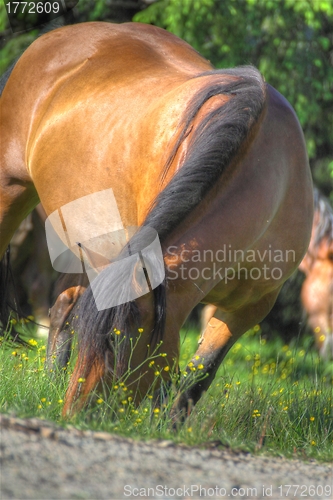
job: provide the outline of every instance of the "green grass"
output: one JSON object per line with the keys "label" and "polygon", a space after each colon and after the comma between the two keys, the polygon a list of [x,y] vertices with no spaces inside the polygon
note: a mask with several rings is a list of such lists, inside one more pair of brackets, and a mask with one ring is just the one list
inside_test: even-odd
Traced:
{"label": "green grass", "polygon": [[[111,394],[95,395],[91,405],[73,418],[70,423],[81,429],[103,430],[141,439],[162,438],[199,446],[225,446],[255,452],[263,452],[273,455],[330,460],[333,455],[333,436],[332,363],[322,361],[311,347],[312,339],[306,337],[299,346],[295,340],[289,345],[284,345],[280,339],[268,341],[260,337],[259,326],[246,333],[234,346],[220,368],[213,384],[194,409],[191,415],[177,431],[173,430],[169,415],[172,398],[171,390],[168,404],[158,409],[153,407],[151,394],[137,407],[133,405],[130,387],[126,387],[126,377],[112,388]],[[5,346],[0,349],[0,412],[13,413],[20,417],[37,417],[50,420],[62,425],[68,425],[60,416],[69,375],[65,373],[60,377],[53,377],[44,371],[45,343],[39,340],[34,350]],[[184,369],[195,349],[198,337],[197,332],[182,332],[180,368]]]}

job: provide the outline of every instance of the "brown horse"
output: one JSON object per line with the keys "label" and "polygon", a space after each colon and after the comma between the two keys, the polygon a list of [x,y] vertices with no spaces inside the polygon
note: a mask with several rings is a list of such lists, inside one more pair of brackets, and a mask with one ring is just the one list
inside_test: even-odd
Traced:
{"label": "brown horse", "polygon": [[301,290],[301,298],[303,306],[307,316],[307,321],[314,334],[316,346],[320,354],[325,358],[333,359],[333,210],[329,203],[316,188],[314,191],[314,217],[310,244],[306,254],[299,266],[300,270],[305,273],[306,277]]}
{"label": "brown horse", "polygon": [[[314,335],[316,347],[323,358],[333,358],[333,237],[333,211],[328,201],[320,192],[317,188],[314,188],[314,214],[311,237],[309,247],[305,255],[298,268],[301,271],[307,276],[300,289],[300,298],[306,317],[307,323]],[[208,323],[214,315],[216,311],[216,306],[210,305],[206,305],[201,313],[201,335],[206,328]],[[301,316],[295,319],[302,320]]]}
{"label": "brown horse", "polygon": [[[65,412],[81,407],[90,391],[102,381],[108,383],[113,376],[120,377],[129,367],[133,373],[131,381],[138,398],[148,390],[155,378],[147,357],[162,339],[160,369],[167,379],[169,371],[162,369],[177,360],[179,351],[179,331],[190,311],[200,302],[215,304],[219,310],[207,329],[189,370],[189,376],[200,363],[206,378],[198,383],[185,377],[173,411],[185,408],[189,399],[196,401],[211,382],[220,363],[235,341],[269,312],[282,285],[302,260],[310,238],[313,209],[312,183],[303,135],[292,107],[252,66],[218,71],[186,43],[162,29],[137,23],[114,25],[106,23],[87,23],[59,29],[40,37],[20,58],[10,75],[1,97],[2,162],[0,183],[1,195],[1,253],[5,252],[14,231],[26,215],[41,201],[50,219],[54,221],[60,244],[64,245],[68,222],[75,235],[80,233],[81,225],[96,215],[90,202],[107,189],[125,233],[133,226],[140,226],[116,259],[109,259],[108,247],[101,253],[78,237],[69,243],[78,261],[102,271],[81,296],[73,315],[79,341],[78,358],[66,397]],[[65,292],[69,309],[79,297],[84,274],[78,272],[78,282]],[[123,302],[126,279],[137,294],[136,298]],[[99,207],[101,227],[110,215],[109,210]],[[135,258],[137,263],[126,274],[122,269]],[[70,205],[81,208],[65,220]],[[240,266],[239,252],[244,251],[249,258]],[[135,352],[130,352],[133,341],[137,343]],[[105,309],[102,301],[114,304]],[[155,245],[155,253],[145,251]],[[226,257],[221,266],[222,251]],[[56,334],[52,341],[56,349]]]}

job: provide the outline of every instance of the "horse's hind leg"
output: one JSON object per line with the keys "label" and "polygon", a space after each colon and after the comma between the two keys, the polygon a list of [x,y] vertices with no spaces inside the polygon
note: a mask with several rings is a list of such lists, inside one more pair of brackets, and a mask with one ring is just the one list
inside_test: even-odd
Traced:
{"label": "horse's hind leg", "polygon": [[[243,332],[239,334],[232,333],[226,323],[212,316],[204,332],[200,337],[198,349],[186,368],[186,376],[182,380],[178,394],[172,408],[171,413],[173,420],[177,422],[179,416],[187,415],[193,405],[195,405],[200,398],[203,392],[208,389],[215,376],[217,370],[228,351],[234,343],[240,337]],[[218,315],[218,309],[215,314]],[[200,380],[195,381],[200,377]]]}
{"label": "horse's hind leg", "polygon": [[187,375],[182,380],[179,392],[172,409],[171,413],[175,423],[180,415],[188,413],[190,407],[198,402],[203,392],[207,390],[212,382],[221,363],[231,347],[240,337],[244,333],[264,318],[272,308],[278,294],[278,290],[265,296],[258,302],[242,308],[232,313],[225,314],[219,308],[210,320],[204,333],[201,337],[198,349],[186,369]]}
{"label": "horse's hind leg", "polygon": [[69,274],[61,276],[57,285],[57,298],[53,306],[50,311],[50,328],[48,341],[47,358],[47,366],[49,370],[53,370],[53,368],[64,369],[66,366],[70,356],[72,340],[74,331],[73,326],[69,320],[74,307],[82,294],[85,290],[87,285],[85,274],[75,275]]}
{"label": "horse's hind leg", "polygon": [[200,344],[203,338],[204,334],[209,322],[216,312],[217,308],[216,306],[209,304],[204,307],[202,311],[200,324],[201,328],[200,333],[199,344]]}

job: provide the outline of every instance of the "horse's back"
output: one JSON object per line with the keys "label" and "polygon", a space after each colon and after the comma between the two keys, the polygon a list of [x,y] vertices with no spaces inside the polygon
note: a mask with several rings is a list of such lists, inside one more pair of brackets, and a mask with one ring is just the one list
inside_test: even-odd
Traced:
{"label": "horse's back", "polygon": [[25,52],[17,62],[4,92],[5,106],[14,94],[18,109],[23,104],[34,112],[47,100],[51,98],[68,83],[73,99],[79,99],[80,95],[86,97],[89,92],[95,91],[95,96],[104,89],[109,92],[120,87],[135,86],[135,82],[140,82],[141,93],[147,90],[142,85],[156,84],[156,78],[159,78],[159,86],[168,86],[162,80],[162,76],[172,84],[173,80],[180,81],[210,69],[210,64],[185,42],[164,30],[153,26],[133,23],[117,25],[108,23],[83,23],[54,30],[37,39]]}
{"label": "horse's back", "polygon": [[[139,185],[144,193],[146,184],[156,184],[161,162],[160,150],[167,144],[176,128],[177,116],[183,109],[182,99],[174,99],[175,109],[163,97],[197,75],[211,69],[211,65],[186,43],[164,30],[151,26],[133,23],[118,25],[103,23],[89,23],[61,28],[49,33],[36,40],[17,62],[1,97],[4,169],[19,180],[33,183],[48,213],[74,199],[118,184],[121,174],[123,181],[115,197],[130,193],[138,198]],[[129,224],[137,223],[135,207],[128,207],[123,215]],[[156,179],[150,174],[148,180],[145,176],[154,162]],[[59,183],[59,170],[66,181],[66,190]],[[154,195],[144,196],[151,202]],[[136,175],[140,175],[140,182],[135,182]]]}

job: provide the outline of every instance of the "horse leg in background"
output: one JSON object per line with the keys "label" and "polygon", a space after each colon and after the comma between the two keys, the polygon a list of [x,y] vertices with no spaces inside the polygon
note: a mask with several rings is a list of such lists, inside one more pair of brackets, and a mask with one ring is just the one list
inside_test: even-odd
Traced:
{"label": "horse leg in background", "polygon": [[[203,392],[207,390],[213,380],[222,361],[234,343],[248,330],[263,319],[269,312],[273,306],[280,289],[266,295],[258,302],[247,306],[231,313],[225,313],[217,308],[214,315],[208,323],[204,333],[200,339],[198,349],[186,369],[187,375],[182,379],[179,391],[171,411],[172,418],[175,423],[190,411],[191,406],[195,405],[200,398]],[[197,376],[200,375],[200,380],[196,381]]]}
{"label": "horse leg in background", "polygon": [[333,263],[328,259],[325,260],[317,259],[307,274],[301,290],[301,298],[302,304],[307,316],[307,322],[313,332],[315,340],[315,344],[320,356],[324,359],[333,360],[333,306],[332,302],[333,282]]}
{"label": "horse leg in background", "polygon": [[47,367],[50,371],[55,366],[60,369],[65,369],[70,356],[73,333],[73,328],[67,320],[81,295],[83,294],[87,286],[87,279],[85,274],[62,274],[56,285],[56,294],[57,298],[53,306],[50,311],[50,328],[48,340],[47,357]]}

